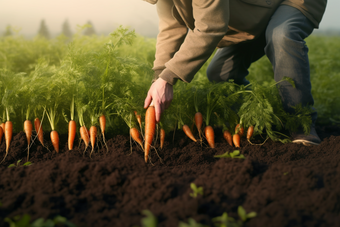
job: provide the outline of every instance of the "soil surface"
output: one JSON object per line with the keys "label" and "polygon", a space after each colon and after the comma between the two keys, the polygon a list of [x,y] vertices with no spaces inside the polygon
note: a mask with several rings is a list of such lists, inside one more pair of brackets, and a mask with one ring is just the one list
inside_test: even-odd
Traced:
{"label": "soil surface", "polygon": [[[107,148],[100,143],[96,146],[92,158],[88,157],[92,148],[88,147],[83,157],[84,144],[76,141],[77,148],[68,152],[66,135],[61,135],[60,150],[58,154],[53,151],[48,135],[45,136],[46,145],[50,151],[35,141],[30,149],[31,166],[6,168],[21,159],[20,165],[26,162],[27,150],[26,138],[23,131],[14,135],[7,158],[0,166],[0,227],[8,226],[3,218],[27,214],[34,220],[38,218],[52,218],[59,214],[78,226],[142,226],[141,219],[145,217],[142,211],[148,208],[157,218],[159,227],[177,227],[181,221],[188,223],[188,218],[194,218],[196,222],[210,226],[214,226],[212,219],[226,212],[231,216],[238,220],[237,207],[242,205],[247,212],[255,211],[258,215],[246,222],[244,226],[254,227],[273,226],[340,226],[340,126],[318,126],[317,130],[323,142],[318,146],[305,146],[297,144],[284,144],[268,140],[263,146],[249,144],[246,139],[242,137],[240,150],[246,159],[216,158],[213,156],[236,150],[228,144],[216,129],[216,148],[212,149],[193,142],[181,132],[176,132],[173,143],[173,135],[167,135],[165,146],[162,150],[156,145],[159,154],[151,150],[151,162],[145,164],[142,150],[135,143],[130,150],[130,137],[121,135],[115,136],[107,135]],[[203,188],[204,193],[194,198],[190,195],[192,182]],[[0,158],[4,158],[5,146],[4,140],[0,146]],[[252,142],[257,143],[262,142],[261,138],[254,138]]]}

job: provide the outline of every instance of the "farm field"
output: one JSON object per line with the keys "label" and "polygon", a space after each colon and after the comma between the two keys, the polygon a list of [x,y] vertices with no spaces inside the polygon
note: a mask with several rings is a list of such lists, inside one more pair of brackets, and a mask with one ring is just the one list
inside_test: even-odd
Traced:
{"label": "farm field", "polygon": [[[318,112],[317,131],[323,142],[318,146],[306,146],[289,143],[289,131],[299,126],[308,129],[310,108],[297,107],[297,114],[285,113],[282,109],[268,60],[263,58],[252,66],[248,78],[251,83],[249,87],[240,86],[233,83],[211,84],[205,79],[205,64],[190,85],[179,82],[174,86],[174,99],[170,108],[166,110],[157,129],[163,128],[166,133],[164,147],[160,148],[158,132],[156,133],[148,162],[144,162],[144,151],[129,135],[129,128],[137,128],[143,138],[145,129],[143,103],[152,78],[152,66],[155,40],[142,38],[125,28],[120,28],[107,37],[87,37],[76,34],[72,42],[64,37],[48,40],[40,39],[28,40],[18,37],[0,38],[0,110],[1,122],[11,121],[13,125],[12,139],[8,147],[3,137],[0,147],[0,227],[7,226],[27,213],[30,224],[40,218],[51,219],[60,215],[77,226],[180,226],[339,226],[340,220],[340,144],[340,90],[339,37],[309,37],[307,41],[310,51],[311,78],[316,108]],[[249,143],[243,135],[239,148],[229,145],[222,135],[225,130],[233,132],[235,127],[239,123],[246,129],[254,124],[254,134]],[[203,113],[204,124],[213,126],[215,134],[215,147],[211,148],[204,137],[200,135],[194,125],[193,115],[199,111]],[[44,130],[44,146],[38,139],[36,129],[28,141],[23,128],[26,119],[33,121],[36,117],[40,119]],[[79,132],[80,126],[95,126],[98,131],[95,141],[86,146]],[[68,135],[68,121],[76,120],[77,128],[73,149],[69,150]],[[50,138],[51,130],[59,133],[59,153]],[[107,122],[105,134],[100,132],[99,119],[100,115],[106,115]],[[197,141],[190,140],[182,130],[183,124],[190,127]],[[142,115],[143,122],[140,127],[134,113]],[[249,217],[237,213],[242,206]],[[192,183],[202,189],[195,192]],[[228,157],[215,157],[228,152]],[[288,79],[279,83],[291,83]],[[28,161],[33,165],[23,166]],[[232,155],[238,150],[240,154]]]}

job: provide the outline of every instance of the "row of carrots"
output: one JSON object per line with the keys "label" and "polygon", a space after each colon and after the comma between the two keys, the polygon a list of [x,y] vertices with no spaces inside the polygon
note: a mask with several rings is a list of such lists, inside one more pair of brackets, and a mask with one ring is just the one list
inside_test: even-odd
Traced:
{"label": "row of carrots", "polygon": [[[145,122],[144,145],[139,130],[135,127],[130,127],[130,134],[133,140],[137,142],[144,152],[144,156],[145,162],[147,162],[152,145],[156,130],[155,108],[151,106],[146,110],[145,117]],[[79,130],[81,139],[85,142],[85,151],[90,144],[92,145],[92,149],[90,155],[93,153],[98,132],[97,127],[92,125],[89,130],[82,124]],[[6,145],[6,154],[3,160],[4,161],[8,153],[13,133],[13,125],[11,121],[5,121],[7,122],[0,125],[0,145],[4,134]],[[244,133],[244,128],[238,124],[235,129],[235,133],[233,135],[227,130],[223,131],[223,136],[230,146],[240,147],[240,139]],[[76,123],[74,120],[70,120],[68,126],[68,149],[73,150],[76,133]],[[29,149],[31,144],[31,140],[33,132],[33,123],[29,120],[24,121],[24,131],[26,135],[28,147],[27,161],[29,158]],[[211,148],[215,148],[215,140],[214,131],[211,126],[206,126],[204,130],[205,138]],[[39,141],[44,146],[44,142],[42,125],[38,117],[34,119],[34,127]],[[203,117],[201,113],[197,112],[194,117],[196,128],[199,133],[200,141],[202,141],[202,133]],[[55,151],[59,153],[59,135],[56,130],[52,130],[50,134],[51,141]],[[103,113],[99,118],[99,124],[104,143],[106,146],[105,137],[106,119]],[[195,142],[197,141],[188,125],[183,125],[182,130],[189,138]],[[160,129],[160,148],[162,149],[164,145],[165,135],[164,129]],[[253,134],[254,127],[250,126],[247,131],[247,140],[249,141]],[[141,115],[135,111],[135,115],[140,127],[142,131],[142,124]]]}

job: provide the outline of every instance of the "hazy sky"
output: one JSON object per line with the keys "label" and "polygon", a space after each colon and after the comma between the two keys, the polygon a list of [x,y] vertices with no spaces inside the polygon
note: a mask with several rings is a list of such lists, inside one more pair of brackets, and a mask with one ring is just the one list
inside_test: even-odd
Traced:
{"label": "hazy sky", "polygon": [[[132,25],[140,34],[144,31],[148,31],[157,29],[158,20],[155,6],[141,0],[53,0],[0,0],[0,32],[2,33],[8,24],[16,28],[21,28],[20,33],[26,35],[35,35],[39,29],[40,21],[44,19],[51,33],[54,34],[60,33],[63,22],[67,19],[74,33],[76,29],[76,25],[82,25],[90,20],[93,24],[96,31],[108,33],[119,25]],[[328,0],[328,5],[322,22],[320,26],[320,30],[325,30],[331,28],[340,30],[340,19],[339,14],[340,4],[340,0]]]}

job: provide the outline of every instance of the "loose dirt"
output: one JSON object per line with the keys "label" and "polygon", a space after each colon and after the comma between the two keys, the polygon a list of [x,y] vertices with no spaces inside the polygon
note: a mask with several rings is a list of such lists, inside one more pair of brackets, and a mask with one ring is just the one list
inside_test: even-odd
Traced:
{"label": "loose dirt", "polygon": [[[307,147],[299,144],[284,144],[268,140],[263,146],[251,145],[243,137],[240,150],[247,159],[215,158],[214,155],[235,151],[234,147],[229,146],[220,132],[216,129],[216,149],[210,149],[204,144],[194,143],[180,132],[176,132],[174,142],[172,134],[167,136],[164,149],[160,150],[157,144],[158,156],[153,149],[151,155],[151,163],[144,164],[144,154],[135,143],[130,150],[130,137],[121,135],[107,136],[108,151],[99,142],[91,160],[89,156],[90,148],[84,154],[84,143],[72,151],[67,150],[67,135],[61,135],[60,153],[49,151],[36,141],[30,150],[30,161],[34,164],[26,167],[6,168],[21,159],[20,166],[26,161],[27,143],[23,132],[15,134],[6,161],[0,165],[0,227],[9,226],[3,221],[6,216],[12,218],[17,215],[29,214],[33,220],[39,218],[52,218],[60,214],[78,226],[141,226],[142,211],[148,209],[158,218],[158,227],[177,227],[181,221],[188,223],[188,218],[193,218],[197,222],[214,227],[212,219],[225,213],[239,220],[237,210],[238,206],[243,206],[247,212],[255,211],[258,215],[244,224],[250,227],[277,226],[340,226],[340,128],[335,126],[320,126],[316,129],[323,141],[320,145]],[[195,198],[191,197],[190,182],[202,187],[205,193]],[[5,143],[0,144],[0,159],[5,155]],[[260,143],[262,138],[255,138],[253,142]],[[52,145],[46,142],[51,151]],[[49,141],[47,134],[44,141]]]}

